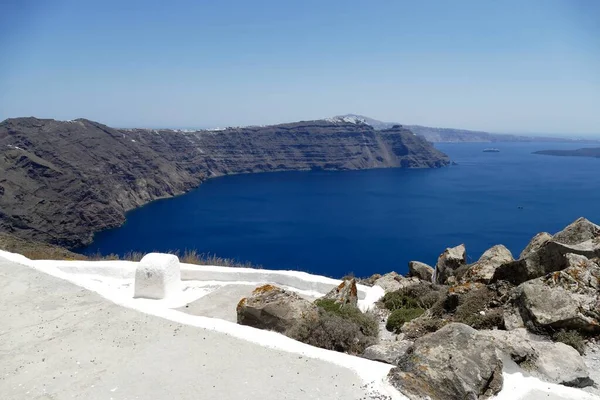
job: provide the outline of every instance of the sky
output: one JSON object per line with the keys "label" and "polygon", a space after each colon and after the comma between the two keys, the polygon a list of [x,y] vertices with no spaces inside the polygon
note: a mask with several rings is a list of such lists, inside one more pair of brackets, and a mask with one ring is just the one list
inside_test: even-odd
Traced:
{"label": "sky", "polygon": [[277,0],[201,1],[106,0],[102,1],[0,0],[0,118],[31,116],[60,119],[88,118],[116,127],[218,127],[299,121],[356,112],[379,120],[411,124],[517,133],[554,133],[578,135],[600,134],[600,0],[475,0],[437,1]]}

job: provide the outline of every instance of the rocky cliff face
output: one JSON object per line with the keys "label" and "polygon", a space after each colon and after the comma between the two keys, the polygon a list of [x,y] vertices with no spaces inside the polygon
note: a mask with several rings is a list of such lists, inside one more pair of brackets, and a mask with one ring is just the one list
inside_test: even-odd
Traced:
{"label": "rocky cliff face", "polygon": [[94,232],[123,224],[125,212],[156,199],[181,194],[197,186],[207,178],[229,174],[275,171],[324,169],[335,170],[399,167],[414,168],[435,168],[450,164],[448,157],[408,130],[398,126],[378,132],[367,124],[329,121],[312,121],[263,127],[229,128],[224,130],[187,132],[170,130],[116,129],[88,120],[61,121],[31,118],[18,118],[3,121],[0,126],[0,230],[21,236],[72,248],[90,243]]}

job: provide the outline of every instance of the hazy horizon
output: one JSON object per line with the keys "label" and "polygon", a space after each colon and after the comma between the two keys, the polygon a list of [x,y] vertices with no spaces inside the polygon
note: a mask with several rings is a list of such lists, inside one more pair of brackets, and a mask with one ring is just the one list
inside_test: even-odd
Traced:
{"label": "hazy horizon", "polygon": [[199,128],[274,124],[354,113],[387,122],[512,134],[585,137],[600,135],[600,23],[600,3],[592,0],[505,1],[413,2],[307,1],[296,3],[271,1],[202,3],[184,1],[175,3],[138,1],[93,3],[65,0],[53,2],[8,0],[0,17],[0,49],[5,56],[0,61],[0,119],[29,116],[66,120],[85,117],[114,127]]}

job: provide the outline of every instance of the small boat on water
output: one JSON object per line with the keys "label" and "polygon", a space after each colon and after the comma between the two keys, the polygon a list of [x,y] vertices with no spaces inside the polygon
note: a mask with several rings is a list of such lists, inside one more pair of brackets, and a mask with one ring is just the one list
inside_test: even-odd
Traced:
{"label": "small boat on water", "polygon": [[484,152],[492,152],[497,153],[495,152],[500,152],[500,150],[496,148],[487,148],[482,151]]}

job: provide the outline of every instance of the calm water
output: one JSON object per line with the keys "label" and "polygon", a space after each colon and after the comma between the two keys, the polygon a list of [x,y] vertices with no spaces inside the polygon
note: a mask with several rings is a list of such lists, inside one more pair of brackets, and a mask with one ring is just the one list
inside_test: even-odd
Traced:
{"label": "calm water", "polygon": [[555,232],[581,215],[600,223],[600,159],[543,156],[530,154],[534,150],[583,147],[576,144],[528,144],[505,143],[495,145],[501,153],[482,153],[489,144],[440,144],[438,148],[450,155],[459,165],[437,170],[409,170],[393,169],[340,172],[289,172],[232,176],[210,180],[189,194],[172,199],[158,201],[128,213],[125,226],[98,234],[94,243],[83,252],[121,253],[137,251],[192,249],[261,264],[267,268],[296,269],[338,277],[350,272],[360,276],[393,270],[405,273],[409,259],[434,264],[439,253],[447,247],[465,243],[469,257],[475,261],[487,248],[499,243],[505,244],[516,256],[538,231]]}

